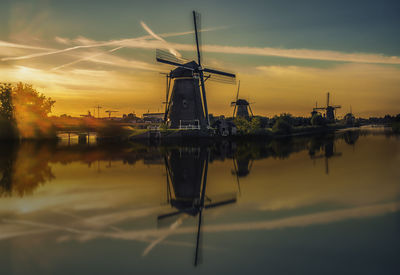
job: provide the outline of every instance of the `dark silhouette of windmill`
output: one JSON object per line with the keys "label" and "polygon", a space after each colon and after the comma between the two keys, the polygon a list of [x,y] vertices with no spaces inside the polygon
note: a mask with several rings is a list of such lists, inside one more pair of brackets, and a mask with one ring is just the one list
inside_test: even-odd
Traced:
{"label": "dark silhouette of windmill", "polygon": [[313,108],[313,110],[312,114],[318,111],[319,110],[324,110],[326,113],[326,119],[329,121],[334,121],[335,119],[336,109],[341,108],[341,106],[339,105],[330,105],[330,101],[329,103],[330,98],[330,94],[328,91],[327,96],[327,100],[326,107],[317,107]]}
{"label": "dark silhouette of windmill", "polygon": [[194,261],[194,266],[198,265],[199,261],[201,241],[201,228],[204,209],[217,207],[237,202],[236,194],[229,194],[218,199],[207,197],[206,190],[208,166],[210,155],[210,151],[204,147],[194,147],[189,148],[175,148],[167,152],[165,156],[165,164],[167,176],[167,201],[176,211],[158,216],[158,223],[165,222],[166,218],[176,217],[185,214],[194,217],[198,216],[198,224],[196,242],[196,247]]}
{"label": "dark silhouette of windmill", "polygon": [[249,118],[251,113],[251,116],[253,116],[253,114],[250,104],[247,100],[243,99],[239,99],[240,83],[240,81],[239,80],[237,93],[235,101],[231,102],[231,107],[235,106],[234,107],[233,113],[233,117],[238,117]]}
{"label": "dark silhouette of windmill", "polygon": [[[333,157],[338,157],[342,156],[342,153],[336,151],[336,147],[334,141],[334,139],[328,139],[330,140],[323,141],[323,143],[322,144],[318,144],[318,143],[310,147],[312,147],[309,151],[310,158],[314,161],[314,165],[316,160],[317,159],[324,159],[325,161],[325,172],[328,176],[329,172],[329,160]],[[316,154],[316,151],[322,150],[321,154]]]}
{"label": "dark silhouette of windmill", "polygon": [[[170,128],[177,128],[206,129],[210,126],[206,96],[205,81],[210,78],[222,82],[235,82],[235,74],[230,73],[208,68],[203,66],[201,60],[202,55],[200,47],[200,39],[198,30],[199,24],[199,15],[193,10],[194,29],[197,53],[197,61],[188,61],[178,57],[171,53],[160,50],[156,50],[156,61],[170,65],[177,66],[166,76],[167,82],[165,116],[164,120],[168,123]],[[172,91],[170,96],[170,86],[172,78],[174,81]]]}

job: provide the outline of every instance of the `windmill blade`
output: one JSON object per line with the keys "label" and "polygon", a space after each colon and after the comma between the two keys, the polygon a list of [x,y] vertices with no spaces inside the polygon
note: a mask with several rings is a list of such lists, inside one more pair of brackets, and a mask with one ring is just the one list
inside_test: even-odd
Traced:
{"label": "windmill blade", "polygon": [[171,78],[169,74],[166,74],[166,98],[165,105],[164,122],[166,122],[167,121],[169,108],[169,96],[170,86]]}
{"label": "windmill blade", "polygon": [[240,81],[239,79],[238,87],[237,91],[236,100],[237,101],[239,97],[240,85]]}
{"label": "windmill blade", "polygon": [[200,14],[195,11],[193,11],[193,18],[194,22],[195,36],[197,53],[198,61],[198,65],[201,67],[202,62],[201,61],[202,58],[201,53],[201,46],[200,35],[198,31],[199,28],[200,30]]}
{"label": "windmill blade", "polygon": [[329,106],[329,102],[330,94],[328,91],[327,96],[327,106],[326,104],[327,108]]}
{"label": "windmill blade", "polygon": [[156,218],[159,220],[160,220],[170,217],[175,216],[180,214],[185,213],[185,209],[181,210],[180,210],[173,212],[169,213],[160,215]]}
{"label": "windmill blade", "polygon": [[175,66],[181,67],[193,71],[194,69],[183,64],[187,63],[187,60],[181,59],[176,58],[176,57],[168,52],[158,49],[156,51],[156,61],[162,63]]}
{"label": "windmill blade", "polygon": [[236,77],[236,75],[232,73],[222,71],[214,69],[208,68],[204,68],[203,71],[211,74],[224,76],[227,77],[235,79]]}
{"label": "windmill blade", "polygon": [[161,59],[182,65],[188,61],[188,60],[181,58],[179,58],[167,51],[162,50],[160,49],[156,49],[156,59]]}
{"label": "windmill blade", "polygon": [[207,204],[203,207],[207,209],[208,209],[230,204],[235,203],[236,203],[237,199],[235,198],[237,197],[229,199],[228,200],[220,201],[212,203]]}
{"label": "windmill blade", "polygon": [[252,118],[254,116],[250,105],[249,103],[248,107],[251,113]]}
{"label": "windmill blade", "polygon": [[202,209],[200,209],[199,216],[198,227],[196,241],[196,248],[195,253],[194,266],[196,266],[199,264],[201,241],[201,233],[202,215]]}
{"label": "windmill blade", "polygon": [[234,84],[237,82],[233,78],[220,75],[214,74],[210,74],[206,73],[205,76],[208,79],[212,82],[214,82],[226,84]]}

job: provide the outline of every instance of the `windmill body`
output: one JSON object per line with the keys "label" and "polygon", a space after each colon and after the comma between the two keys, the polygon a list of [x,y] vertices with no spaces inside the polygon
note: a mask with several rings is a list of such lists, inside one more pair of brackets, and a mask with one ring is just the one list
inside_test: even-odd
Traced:
{"label": "windmill body", "polygon": [[326,118],[327,120],[332,122],[335,121],[335,117],[336,109],[338,109],[342,107],[339,105],[330,105],[330,101],[329,103],[330,98],[330,94],[328,91],[327,96],[327,103],[326,107],[317,107],[317,105],[313,110],[312,114],[316,114],[317,111],[321,111],[322,110],[326,112]]}
{"label": "windmill body", "polygon": [[248,101],[244,99],[239,99],[235,102],[236,108],[236,114],[234,114],[234,117],[238,117],[249,118],[251,112],[249,112],[250,105]]}
{"label": "windmill body", "polygon": [[246,119],[250,118],[250,113],[252,117],[253,115],[252,110],[248,101],[244,99],[239,99],[240,83],[240,81],[239,81],[237,93],[235,101],[231,102],[231,106],[235,107],[234,108],[233,115],[234,119],[236,117],[246,118]]}
{"label": "windmill body", "polygon": [[174,80],[167,116],[171,128],[182,128],[189,125],[194,127],[203,128],[207,126],[207,121],[203,106],[201,95],[201,90],[198,76],[193,75],[193,71],[186,68],[193,68],[193,70],[199,66],[196,62],[193,61],[188,63],[184,64],[185,68],[179,67],[174,70],[170,73],[170,78]]}
{"label": "windmill body", "polygon": [[[217,81],[228,82],[235,80],[235,75],[233,74],[201,66],[201,53],[199,44],[198,21],[199,15],[193,10],[194,29],[197,53],[197,61],[193,61],[187,62],[173,54],[161,50],[157,50],[156,55],[156,60],[161,63],[171,65],[177,67],[167,75],[166,104],[165,115],[164,120],[170,128],[181,129],[206,129],[210,126],[205,87],[205,81],[211,78]],[[173,80],[173,86],[171,94],[169,93],[171,80]]]}

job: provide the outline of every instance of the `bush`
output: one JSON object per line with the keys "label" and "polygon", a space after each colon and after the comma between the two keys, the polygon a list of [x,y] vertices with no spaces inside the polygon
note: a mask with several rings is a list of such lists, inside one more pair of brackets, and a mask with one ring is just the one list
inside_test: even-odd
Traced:
{"label": "bush", "polygon": [[261,126],[261,122],[260,118],[256,117],[254,117],[249,120],[245,118],[237,117],[234,120],[234,124],[236,125],[237,131],[239,135],[254,134],[258,134],[262,133],[264,129]]}
{"label": "bush", "polygon": [[311,125],[316,126],[325,126],[326,124],[327,123],[325,118],[324,118],[319,114],[314,114],[311,119]]}
{"label": "bush", "polygon": [[283,118],[281,117],[279,117],[276,121],[274,125],[273,126],[273,131],[281,132],[282,133],[287,134],[292,132],[292,128],[293,128],[291,124]]}
{"label": "bush", "polygon": [[279,116],[280,117],[276,116],[274,118],[275,122],[272,128],[272,130],[286,134],[293,132],[292,131],[294,120],[291,114],[284,113]]}

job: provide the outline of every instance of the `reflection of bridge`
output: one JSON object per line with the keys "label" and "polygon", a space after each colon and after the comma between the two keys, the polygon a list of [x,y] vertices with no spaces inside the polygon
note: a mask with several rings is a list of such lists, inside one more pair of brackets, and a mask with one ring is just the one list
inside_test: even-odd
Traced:
{"label": "reflection of bridge", "polygon": [[[79,137],[78,138],[78,142],[79,144],[83,144],[90,143],[90,140],[91,132],[89,129],[85,131],[83,130],[66,130],[60,131],[58,132],[58,136],[63,135],[68,135],[68,144],[72,143],[71,142],[71,135]],[[97,134],[94,132],[92,132],[92,136],[94,136]]]}

